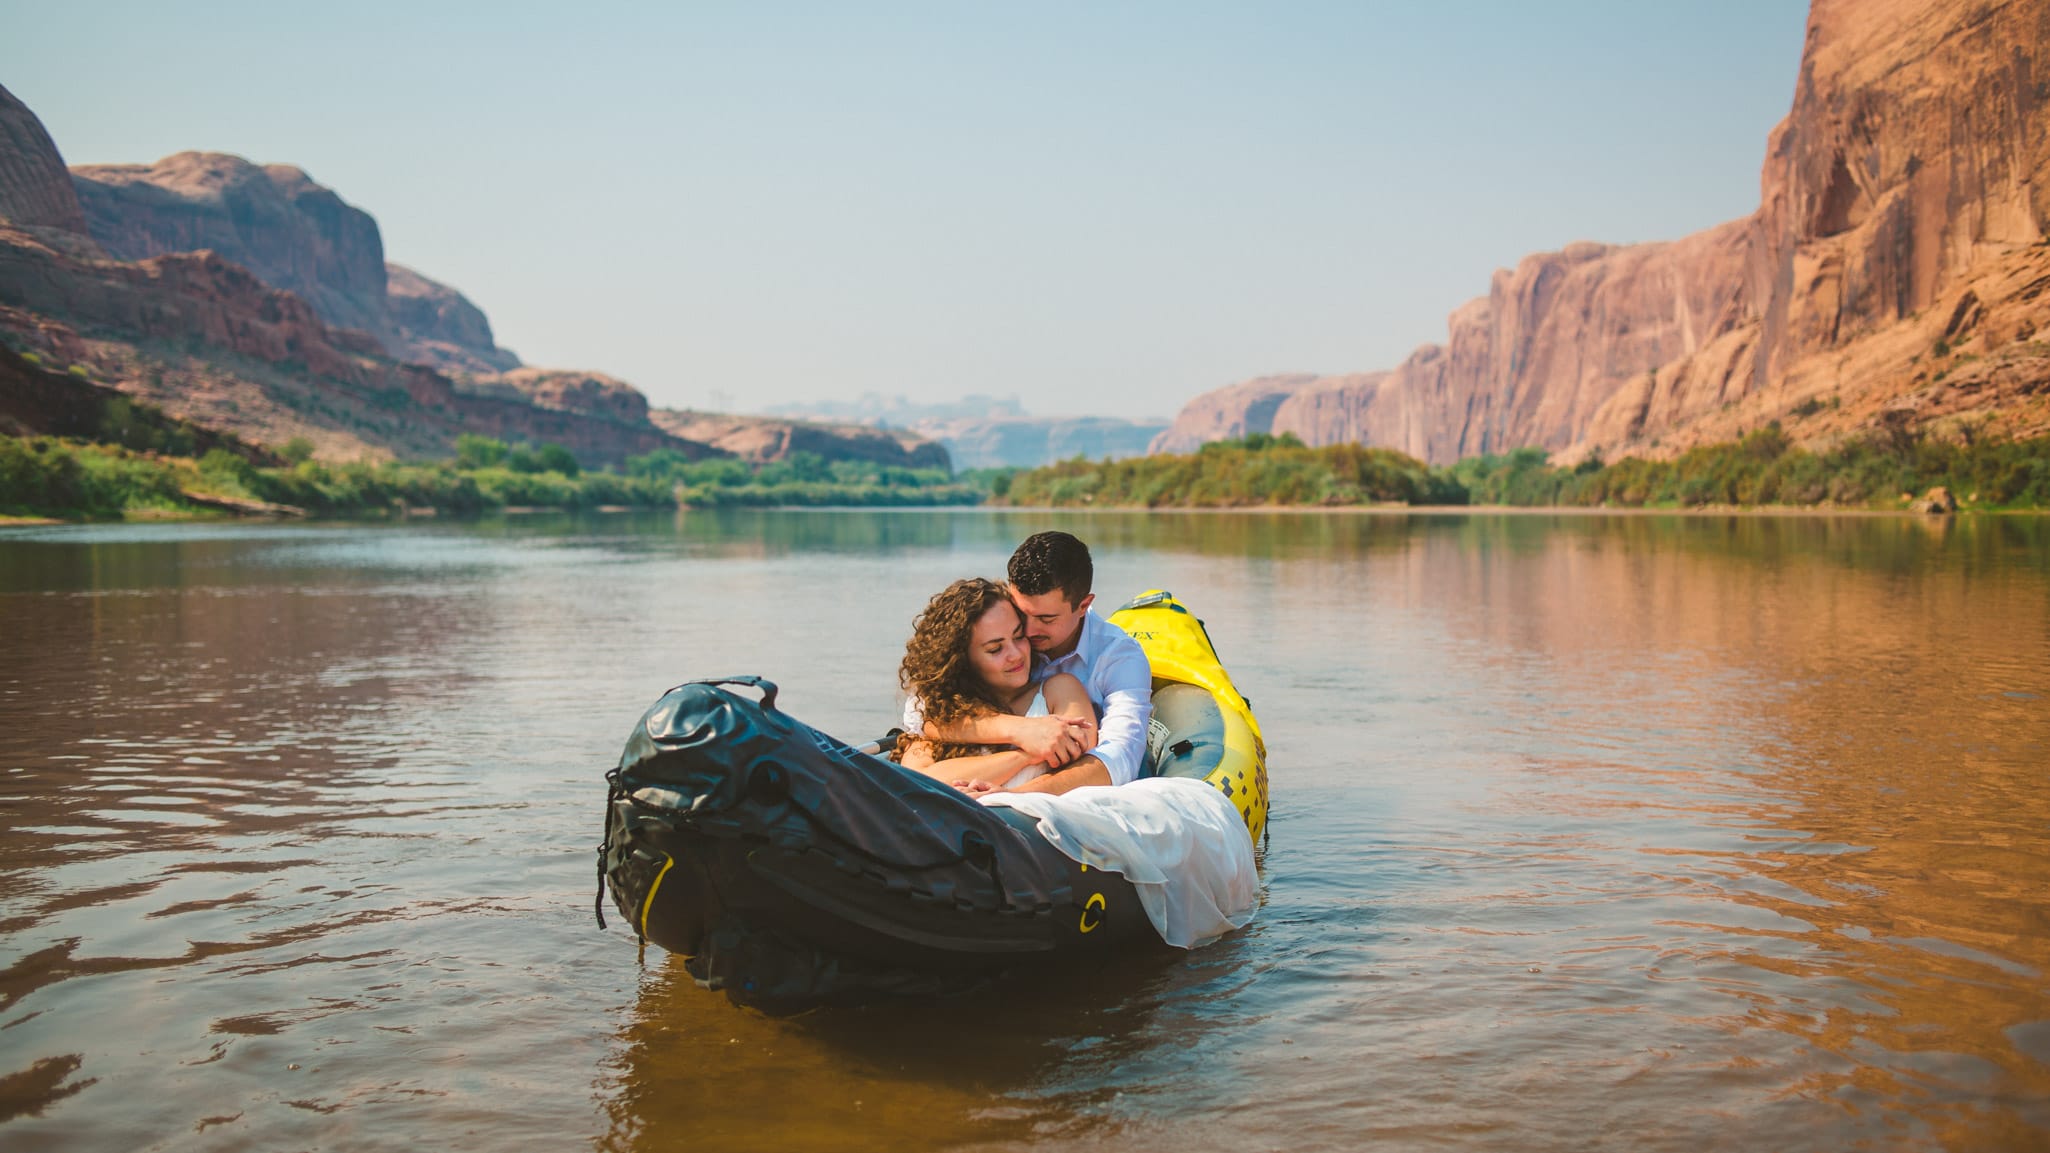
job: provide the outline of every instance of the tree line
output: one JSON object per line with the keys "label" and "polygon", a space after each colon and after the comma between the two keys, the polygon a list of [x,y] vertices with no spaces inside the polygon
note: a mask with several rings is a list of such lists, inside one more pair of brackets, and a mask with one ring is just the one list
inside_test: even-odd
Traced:
{"label": "tree line", "polygon": [[1543,449],[1526,448],[1435,467],[1393,450],[1349,444],[1309,447],[1292,434],[1260,434],[1206,444],[1198,452],[1094,462],[1080,458],[1011,475],[994,487],[998,500],[1017,506],[1188,508],[1397,504],[1451,506],[1694,508],[1714,506],[1898,507],[1902,497],[1944,485],[1966,506],[1994,509],[2050,509],[2050,437],[2012,440],[1974,436],[1947,441],[1893,425],[1820,451],[1799,448],[1775,422],[1734,441],[1697,447],[1669,459],[1627,458],[1610,463],[1594,455],[1570,465],[1553,464]]}

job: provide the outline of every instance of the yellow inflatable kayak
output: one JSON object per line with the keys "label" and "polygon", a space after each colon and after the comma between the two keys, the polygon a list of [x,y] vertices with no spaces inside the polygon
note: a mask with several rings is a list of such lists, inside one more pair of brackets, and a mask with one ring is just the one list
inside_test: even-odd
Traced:
{"label": "yellow inflatable kayak", "polygon": [[1264,836],[1268,804],[1265,748],[1257,718],[1223,667],[1201,621],[1167,591],[1155,589],[1142,594],[1113,612],[1108,619],[1137,640],[1152,666],[1154,711],[1149,727],[1147,762],[1153,775],[1203,779],[1219,790],[1237,806],[1256,847]]}

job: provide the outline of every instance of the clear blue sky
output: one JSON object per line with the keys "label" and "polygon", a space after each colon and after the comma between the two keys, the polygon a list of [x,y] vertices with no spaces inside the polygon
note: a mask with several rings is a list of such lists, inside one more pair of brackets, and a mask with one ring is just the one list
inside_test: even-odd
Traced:
{"label": "clear blue sky", "polygon": [[40,115],[70,163],[140,162],[189,148],[297,164],[379,219],[389,258],[459,287],[489,313],[500,340],[532,364],[600,369],[633,381],[658,404],[702,405],[721,395],[739,409],[879,392],[926,400],[1017,392],[1032,411],[1168,416],[1194,393],[1262,372],[1384,369],[1444,333],[1445,316],[1524,254],[1583,240],[1672,239],[1753,210],[1767,133],[1791,104],[1807,8],[1800,0],[1321,3],[596,4],[547,10],[496,4],[101,3],[0,0],[0,80]]}

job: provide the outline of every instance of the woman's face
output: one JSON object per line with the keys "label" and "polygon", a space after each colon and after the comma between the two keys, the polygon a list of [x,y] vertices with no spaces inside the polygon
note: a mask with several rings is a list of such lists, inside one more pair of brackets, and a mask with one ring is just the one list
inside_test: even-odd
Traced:
{"label": "woman's face", "polygon": [[1031,649],[1025,637],[1023,617],[1014,605],[1005,600],[992,605],[971,627],[969,654],[976,675],[988,685],[1006,693],[1013,693],[1023,688],[1029,681]]}

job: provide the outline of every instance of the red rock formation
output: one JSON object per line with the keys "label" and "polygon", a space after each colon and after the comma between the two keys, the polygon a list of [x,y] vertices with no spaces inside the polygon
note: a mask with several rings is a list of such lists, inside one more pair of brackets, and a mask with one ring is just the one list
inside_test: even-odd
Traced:
{"label": "red rock formation", "polygon": [[1560,450],[1578,441],[1604,403],[1634,378],[1696,351],[1744,324],[1748,231],[1741,221],[1670,243],[1613,247],[1587,244],[1525,258],[1515,270],[1497,273],[1489,297],[1471,302],[1451,317],[1447,343],[1424,347],[1390,373],[1327,378],[1299,390],[1275,412],[1272,431],[1293,433],[1309,443],[1362,442],[1392,447],[1436,463],[1533,444]]}
{"label": "red rock formation", "polygon": [[[560,397],[585,399],[590,410],[540,406],[516,388],[503,395],[477,395],[425,366],[392,363],[367,334],[328,327],[308,304],[210,251],[168,254],[137,262],[85,260],[58,250],[24,229],[0,224],[0,324],[24,344],[65,352],[67,361],[93,360],[130,390],[178,416],[272,442],[324,427],[278,411],[330,413],[321,420],[348,427],[347,436],[330,438],[337,456],[377,450],[415,456],[443,454],[461,433],[474,432],[516,442],[559,442],[590,464],[666,448],[697,459],[717,450],[664,432],[646,420],[645,398],[617,381],[560,389]],[[146,383],[175,363],[183,389]],[[209,410],[200,391],[231,402]]]}
{"label": "red rock formation", "polygon": [[144,340],[193,341],[265,362],[296,364],[311,373],[354,384],[364,383],[370,370],[361,358],[381,351],[366,335],[328,328],[307,304],[294,295],[270,287],[247,270],[209,251],[166,255],[139,262],[82,261],[55,249],[23,230],[0,225],[0,300],[27,311]]}
{"label": "red rock formation", "polygon": [[519,359],[511,352],[496,346],[487,316],[460,292],[398,264],[387,262],[387,304],[401,351],[409,359],[445,370],[475,373],[501,372],[519,367]]}
{"label": "red rock formation", "polygon": [[252,271],[269,285],[300,295],[332,325],[365,331],[383,341],[392,334],[385,304],[386,275],[381,236],[374,220],[293,166],[259,166],[239,157],[218,153],[182,152],[148,165],[97,165],[74,167],[75,186],[93,237],[115,258],[131,261],[207,248]]}
{"label": "red rock formation", "polygon": [[[483,314],[453,290],[398,268],[397,320],[387,314],[387,273],[375,222],[293,168],[254,166],[234,157],[186,152],[149,166],[94,166],[69,174],[34,113],[0,89],[0,202],[10,219],[0,221],[0,329],[12,342],[108,379],[176,416],[271,443],[308,434],[331,456],[445,454],[457,435],[475,431],[513,442],[559,442],[590,464],[665,448],[695,459],[718,451],[649,424],[645,398],[626,384],[590,374],[518,374],[497,394],[465,388],[424,364],[393,363],[385,354],[392,336],[443,345],[435,359],[497,368],[518,362],[493,344]],[[82,234],[89,226],[101,233],[114,260]],[[354,324],[337,327],[309,298]],[[258,272],[208,246],[214,243],[258,266]]]}
{"label": "red rock formation", "polygon": [[1756,288],[1764,290],[1762,349],[1754,375],[1761,386],[1806,354],[1833,347],[1927,308],[1975,264],[2041,241],[2050,218],[2050,5],[2037,0],[1990,3],[1962,0],[1814,0],[1792,112],[1770,138],[1755,226],[1759,244]]}
{"label": "red rock formation", "polygon": [[461,377],[462,388],[467,392],[519,400],[549,410],[577,413],[632,424],[649,424],[650,410],[645,396],[625,382],[601,373],[524,367],[500,374]]}
{"label": "red rock formation", "polygon": [[[90,438],[106,436],[110,404],[123,396],[121,391],[34,363],[12,350],[0,345],[0,436],[50,436]],[[226,432],[167,417],[150,408],[131,406],[119,428],[122,432],[165,433],[188,442],[194,456],[221,448],[263,466],[282,463],[275,455]]]}
{"label": "red rock formation", "polygon": [[37,117],[5,88],[0,86],[0,219],[24,228],[48,228],[81,235],[87,234],[86,222],[57,149]]}
{"label": "red rock formation", "polygon": [[[1391,373],[1290,382],[1269,426],[1313,443],[1360,441],[1402,449],[1436,463],[1528,445],[1572,452],[1663,452],[1779,418],[1808,439],[1844,435],[1941,382],[1924,356],[1959,345],[1986,317],[1991,338],[1978,352],[1999,364],[1956,372],[1988,374],[1974,401],[1915,402],[1916,419],[1955,418],[1977,404],[2018,434],[2047,426],[2029,379],[2038,358],[2016,342],[2050,328],[2050,296],[2027,274],[2050,217],[2050,0],[1814,0],[1793,112],[1771,135],[1757,213],[1668,244],[1573,247],[1527,258],[1450,318],[1447,343],[1422,348]],[[1273,391],[1240,386],[1196,398],[1153,451],[1174,451],[1253,428]]]}
{"label": "red rock formation", "polygon": [[133,260],[207,249],[248,268],[268,284],[300,295],[331,326],[366,331],[395,357],[459,371],[493,372],[517,367],[518,358],[495,345],[485,315],[456,290],[386,261],[376,220],[291,165],[257,165],[234,155],[186,151],[146,165],[91,165],[70,170],[90,234],[115,258]]}
{"label": "red rock formation", "polygon": [[2018,436],[2050,429],[2050,356],[2025,342],[2050,325],[2050,297],[2039,282],[2050,257],[2041,247],[2050,215],[2050,2],[2035,0],[1990,4],[1954,0],[1815,0],[1793,109],[1769,139],[1760,209],[1750,220],[1747,322],[1698,354],[1671,363],[1620,390],[1583,433],[1579,450],[1669,452],[1778,419],[1803,440],[1834,439],[1901,419],[1938,428],[1965,419]]}

